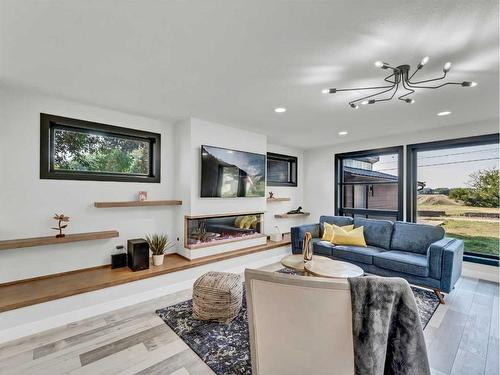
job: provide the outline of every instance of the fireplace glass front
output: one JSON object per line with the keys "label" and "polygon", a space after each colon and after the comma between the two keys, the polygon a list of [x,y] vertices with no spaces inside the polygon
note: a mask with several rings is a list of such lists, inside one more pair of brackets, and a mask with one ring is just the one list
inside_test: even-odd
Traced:
{"label": "fireplace glass front", "polygon": [[215,245],[223,243],[260,237],[266,236],[262,232],[262,213],[250,214],[224,216],[185,218],[185,247],[192,249]]}

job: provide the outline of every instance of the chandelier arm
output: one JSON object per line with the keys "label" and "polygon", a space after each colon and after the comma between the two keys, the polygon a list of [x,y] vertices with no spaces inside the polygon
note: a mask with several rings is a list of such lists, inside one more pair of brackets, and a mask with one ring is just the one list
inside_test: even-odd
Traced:
{"label": "chandelier arm", "polygon": [[399,88],[399,83],[396,83],[394,92],[392,94],[389,98],[381,99],[376,100],[376,102],[388,101],[392,100]]}
{"label": "chandelier arm", "polygon": [[418,88],[435,89],[440,88],[447,85],[462,85],[462,83],[460,82],[447,82],[437,86],[420,86],[414,85],[408,82],[407,82],[409,87],[414,88]]}
{"label": "chandelier arm", "polygon": [[386,86],[378,86],[370,87],[352,88],[336,89],[335,88],[336,92],[343,91],[352,91],[369,90],[380,89],[392,87],[394,85]]}
{"label": "chandelier arm", "polygon": [[408,78],[407,82],[413,84],[417,84],[429,82],[434,81],[441,80],[445,78],[447,74],[445,72],[442,77],[431,79],[419,81],[412,82],[410,81],[411,77],[409,78]]}
{"label": "chandelier arm", "polygon": [[394,67],[388,64],[384,65],[387,67],[384,69],[392,69],[395,73],[400,71],[399,70],[397,67]]}
{"label": "chandelier arm", "polygon": [[396,78],[394,78],[394,81],[389,80],[390,77],[395,76],[396,73],[394,73],[384,78],[384,81],[394,84],[396,83]]}
{"label": "chandelier arm", "polygon": [[410,81],[413,76],[420,70],[422,69],[420,68],[421,69],[417,68],[415,70],[411,76],[409,76],[408,81]]}
{"label": "chandelier arm", "polygon": [[360,101],[376,96],[387,92],[393,89],[396,85],[392,85],[388,90],[384,90],[380,92],[373,94],[357,99],[350,102],[349,103],[349,104],[353,104]]}
{"label": "chandelier arm", "polygon": [[409,92],[398,97],[398,100],[404,100],[406,99],[402,99],[405,98],[407,96],[412,94],[416,91],[410,88],[405,85],[405,81],[403,81],[403,86],[406,90],[410,91]]}

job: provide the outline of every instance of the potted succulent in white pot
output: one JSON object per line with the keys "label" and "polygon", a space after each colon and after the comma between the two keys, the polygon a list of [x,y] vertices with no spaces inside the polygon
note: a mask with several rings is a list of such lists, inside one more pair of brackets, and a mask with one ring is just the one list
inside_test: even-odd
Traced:
{"label": "potted succulent in white pot", "polygon": [[163,264],[164,258],[164,254],[166,250],[174,245],[174,244],[168,241],[168,236],[165,234],[154,234],[152,235],[147,235],[146,240],[152,253],[153,259],[153,263],[155,266],[159,266]]}

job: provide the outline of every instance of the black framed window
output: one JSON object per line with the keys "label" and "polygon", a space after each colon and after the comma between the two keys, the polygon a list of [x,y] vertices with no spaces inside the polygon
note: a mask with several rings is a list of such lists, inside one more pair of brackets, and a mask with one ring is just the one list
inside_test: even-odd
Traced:
{"label": "black framed window", "polygon": [[403,186],[402,182],[403,170],[403,146],[339,154],[335,154],[335,215],[394,220],[403,220]]}
{"label": "black framed window", "polygon": [[160,182],[160,134],[80,120],[42,113],[40,131],[40,178],[45,179],[114,181],[133,182]]}
{"label": "black framed window", "polygon": [[480,136],[408,145],[407,150],[407,217],[409,221],[440,225],[444,228],[448,236],[464,240],[465,250],[464,260],[499,266],[499,239],[500,223],[498,207],[499,203],[499,153],[499,133]]}
{"label": "black framed window", "polygon": [[298,161],[297,157],[273,153],[267,153],[267,186],[286,186],[297,187],[297,175]]}

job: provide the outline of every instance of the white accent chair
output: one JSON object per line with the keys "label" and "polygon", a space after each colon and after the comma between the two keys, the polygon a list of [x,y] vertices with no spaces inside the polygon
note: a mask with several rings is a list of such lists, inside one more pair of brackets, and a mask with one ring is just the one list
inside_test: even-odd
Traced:
{"label": "white accent chair", "polygon": [[286,375],[321,374],[354,375],[354,364],[351,299],[349,285],[346,279],[329,279],[291,275],[247,269],[245,274],[252,366],[252,374],[257,375]]}

